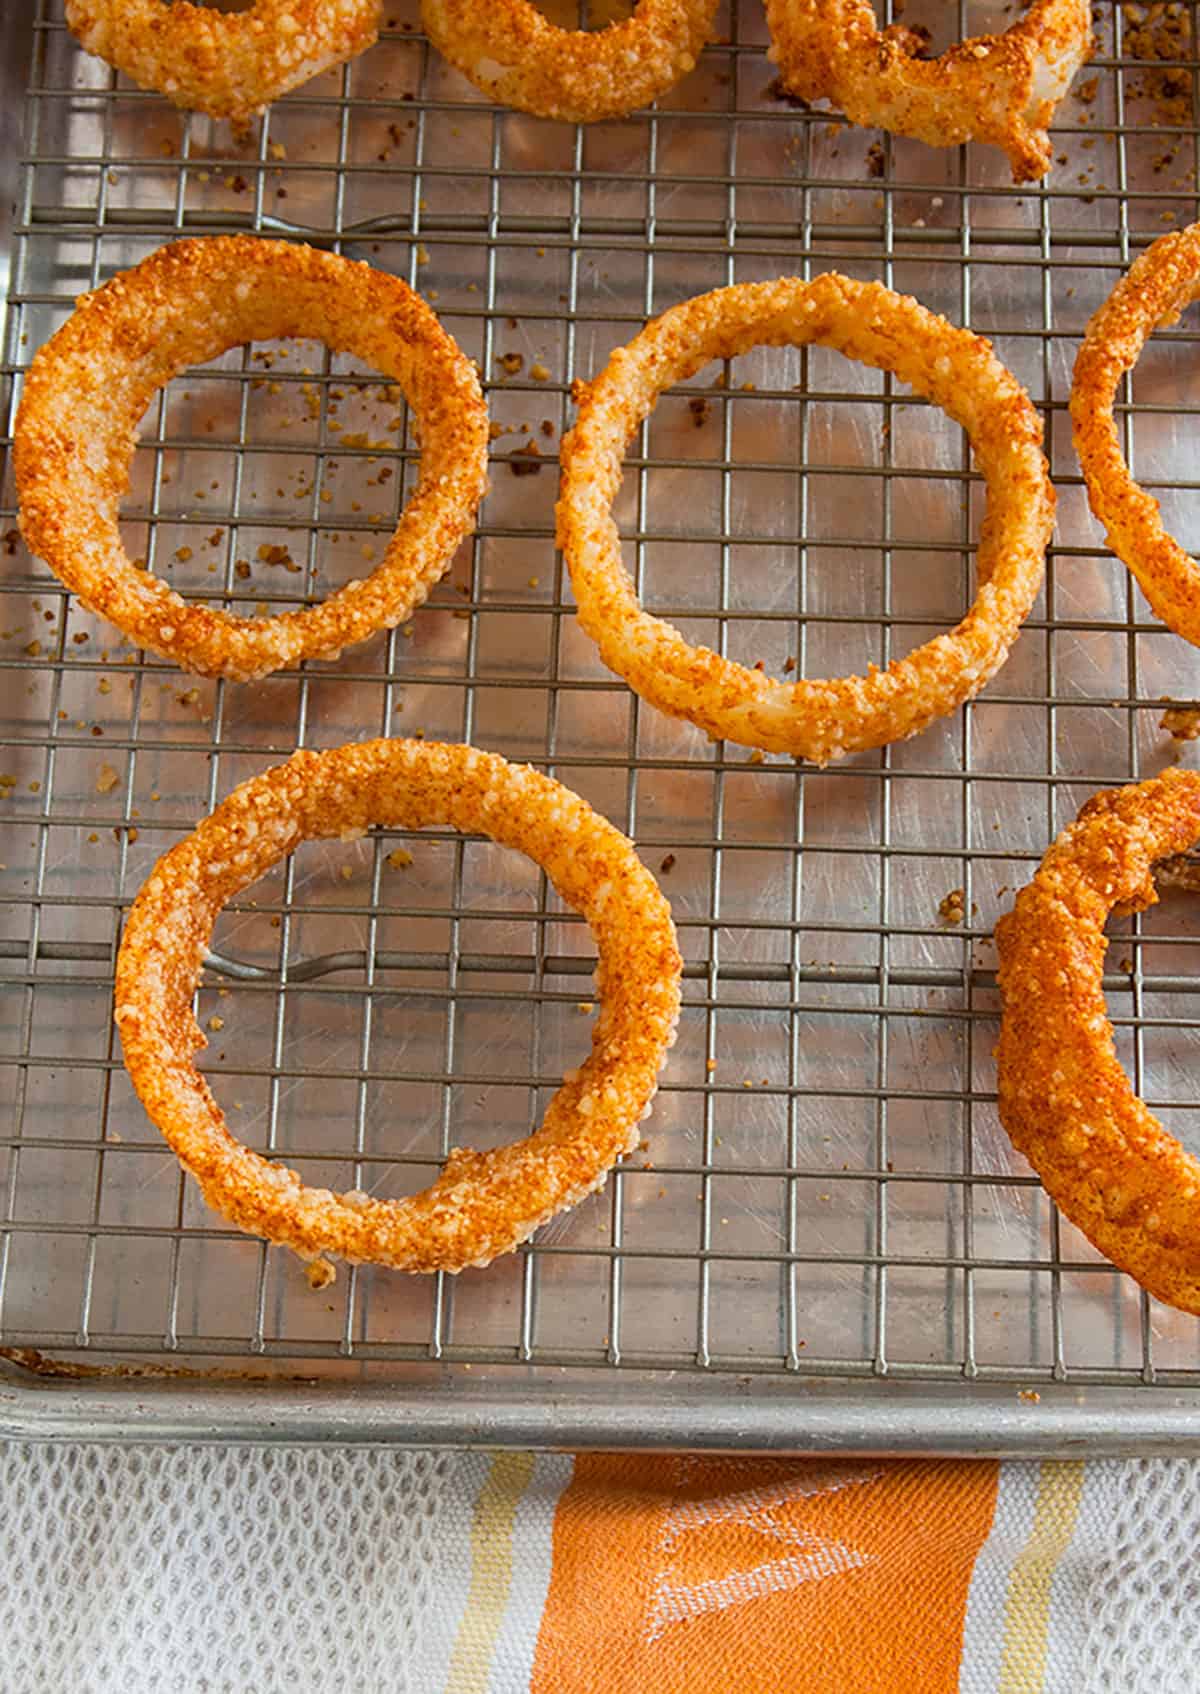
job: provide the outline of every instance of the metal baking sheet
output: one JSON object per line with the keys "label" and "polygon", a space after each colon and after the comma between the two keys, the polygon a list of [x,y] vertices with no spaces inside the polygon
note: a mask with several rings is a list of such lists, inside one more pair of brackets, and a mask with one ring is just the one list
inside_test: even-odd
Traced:
{"label": "metal baking sheet", "polygon": [[[1145,1298],[1056,1213],[996,1120],[993,925],[1056,831],[1095,789],[1196,757],[1160,728],[1164,696],[1188,707],[1200,690],[1197,653],[1157,624],[1087,513],[1064,409],[1081,326],[1138,249],[1196,214],[1193,7],[1097,6],[1101,52],[1062,108],[1047,182],[1016,190],[992,149],[929,150],[779,100],[758,5],[736,4],[695,72],[653,111],[580,130],[493,108],[431,52],[411,0],[392,8],[379,47],[275,105],[248,135],[176,111],[78,51],[53,0],[9,9],[8,76],[29,83],[12,244],[6,375],[15,405],[23,367],[81,292],[179,234],[251,229],[325,243],[408,278],[482,367],[498,432],[479,533],[411,624],[343,656],[244,687],[184,677],[81,610],[18,542],[7,478],[0,622],[0,1017],[0,1427],[46,1433],[141,1434],[990,1452],[1200,1445],[1198,1324]],[[387,732],[467,739],[553,772],[629,831],[673,901],[687,965],[682,1029],[644,1145],[597,1196],[487,1271],[422,1279],[361,1267],[314,1291],[296,1260],[232,1231],[204,1208],[131,1094],[110,1020],[111,975],[123,911],[157,856],[238,781],[293,750]],[[571,391],[654,311],[709,286],[833,267],[881,280],[986,333],[1043,408],[1061,515],[1043,594],[1006,666],[974,704],[912,741],[821,771],[716,743],[638,703],[580,634],[552,532],[555,459]],[[435,832],[308,847],[224,915],[199,1007],[211,1033],[206,1065],[236,1133],[323,1184],[399,1196],[424,1184],[451,1142],[488,1146],[527,1132],[562,1072],[586,1050],[592,995],[588,939],[532,866],[487,844]],[[647,604],[742,661],[814,675],[885,663],[957,619],[969,596],[982,493],[959,430],[887,378],[815,350],[764,352],[706,372],[663,402],[630,452],[619,520]],[[412,473],[413,444],[397,398],[318,346],[241,350],[177,380],[147,417],[125,513],[129,548],[186,593],[243,610],[296,604],[363,570],[394,522]],[[1193,903],[1179,896],[1115,931],[1108,999],[1133,1080],[1193,1148],[1200,940]],[[1129,451],[1183,540],[1197,543],[1193,321],[1156,335],[1123,398]],[[1003,6],[908,6],[944,41],[1009,19]],[[939,910],[962,889],[961,925]]]}

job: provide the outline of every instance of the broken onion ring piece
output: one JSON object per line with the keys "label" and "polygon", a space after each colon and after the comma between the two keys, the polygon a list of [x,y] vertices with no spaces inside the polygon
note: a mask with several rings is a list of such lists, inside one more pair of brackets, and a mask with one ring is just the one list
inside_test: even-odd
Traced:
{"label": "broken onion ring piece", "polygon": [[1042,178],[1053,160],[1048,128],[1056,107],[1093,49],[1089,0],[1037,0],[1002,33],[970,38],[930,60],[915,56],[923,43],[920,33],[900,24],[880,31],[872,0],[765,0],[774,58],[784,89],[806,101],[831,100],[854,124],[881,128],[937,146],[956,145],[972,139],[1000,146],[1008,156],[1015,182]]}

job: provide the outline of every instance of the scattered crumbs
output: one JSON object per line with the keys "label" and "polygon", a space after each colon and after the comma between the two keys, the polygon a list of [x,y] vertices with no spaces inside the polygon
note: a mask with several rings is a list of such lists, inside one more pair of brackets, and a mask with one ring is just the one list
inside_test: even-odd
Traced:
{"label": "scattered crumbs", "polygon": [[78,631],[73,634],[72,638],[73,644],[80,645],[87,643],[90,638],[88,632],[82,631]]}
{"label": "scattered crumbs", "polygon": [[402,848],[397,848],[387,855],[387,863],[391,868],[400,870],[409,868],[413,863],[413,854]]}
{"label": "scattered crumbs", "polygon": [[761,749],[755,749],[749,754],[748,763],[752,765],[762,765],[765,761],[765,755]]}
{"label": "scattered crumbs", "polygon": [[354,874],[354,870],[352,866],[344,864],[339,869],[340,878],[344,881],[348,881],[352,880]]}
{"label": "scattered crumbs", "polygon": [[528,578],[527,585],[529,589],[537,589],[540,585],[540,579],[536,576],[532,576]]}
{"label": "scattered crumbs", "polygon": [[940,902],[938,908],[939,917],[945,925],[960,925],[964,920],[966,911],[965,904],[965,892],[961,887],[949,891]]}
{"label": "scattered crumbs", "polygon": [[688,409],[692,416],[693,426],[699,428],[703,427],[711,412],[711,403],[704,397],[692,398],[688,403]]}
{"label": "scattered crumbs", "polygon": [[213,1014],[208,1020],[207,1027],[211,1032],[217,1032],[223,1029],[225,1025],[224,1019],[217,1014]]}
{"label": "scattered crumbs", "polygon": [[547,366],[539,361],[534,363],[530,368],[529,374],[534,381],[541,382],[545,382],[550,379],[551,373]]}
{"label": "scattered crumbs", "polygon": [[536,475],[541,469],[541,454],[536,442],[531,439],[515,451],[509,462],[509,467],[513,475],[518,477]]}
{"label": "scattered crumbs", "polygon": [[515,352],[508,352],[497,357],[496,361],[507,376],[516,376],[521,372],[524,366],[524,359],[522,354]]}
{"label": "scattered crumbs", "polygon": [[790,674],[796,670],[796,660],[793,655],[789,655],[784,662],[783,668],[784,674]]}
{"label": "scattered crumbs", "polygon": [[883,178],[885,171],[885,158],[883,146],[880,142],[874,142],[867,148],[866,157],[866,173],[869,178]]}
{"label": "scattered crumbs", "polygon": [[306,1266],[305,1271],[306,1280],[311,1288],[318,1291],[327,1288],[336,1281],[337,1272],[334,1264],[323,1258],[318,1258]]}
{"label": "scattered crumbs", "polygon": [[1039,1392],[1033,1389],[1023,1389],[1018,1392],[1018,1398],[1027,1403],[1035,1404],[1039,1403],[1041,1397]]}
{"label": "scattered crumbs", "polygon": [[589,1001],[587,1002],[581,1002],[577,1004],[577,1009],[581,1014],[590,1015],[594,1010],[594,1003]]}
{"label": "scattered crumbs", "polygon": [[1159,720],[1159,727],[1167,731],[1173,739],[1179,742],[1187,742],[1200,739],[1200,707],[1184,707],[1172,705],[1168,709]]}
{"label": "scattered crumbs", "polygon": [[[1128,4],[1123,7],[1125,24],[1122,36],[1123,54],[1148,66],[1163,65],[1129,78],[1126,84],[1128,98],[1147,98],[1153,105],[1153,124],[1171,130],[1181,130],[1193,123],[1192,74],[1185,62],[1192,57],[1191,23],[1186,8],[1179,3],[1142,5]],[[1086,103],[1096,98],[1092,78],[1076,94]],[[1156,162],[1156,169],[1166,168]]]}
{"label": "scattered crumbs", "polygon": [[660,863],[660,872],[664,874],[669,873],[674,867],[677,861],[676,856],[672,851],[665,855]]}
{"label": "scattered crumbs", "polygon": [[95,785],[95,791],[99,794],[107,794],[117,787],[120,780],[119,773],[111,764],[105,762],[101,766]]}
{"label": "scattered crumbs", "polygon": [[717,1070],[717,1061],[714,1059],[707,1059],[705,1066],[706,1072],[711,1075]]}
{"label": "scattered crumbs", "polygon": [[193,549],[189,546],[183,545],[176,549],[174,553],[174,557],[178,562],[185,563],[191,560],[193,556]]}
{"label": "scattered crumbs", "polygon": [[257,550],[257,557],[261,562],[271,565],[281,565],[286,570],[294,574],[300,572],[302,568],[292,557],[288,548],[281,544],[261,544]]}
{"label": "scattered crumbs", "polygon": [[744,1078],[742,1083],[743,1089],[752,1089],[753,1083],[750,1078]]}
{"label": "scattered crumbs", "polygon": [[1134,970],[1134,963],[1131,957],[1126,956],[1121,958],[1118,964],[1118,970],[1123,973],[1128,975],[1132,975]]}

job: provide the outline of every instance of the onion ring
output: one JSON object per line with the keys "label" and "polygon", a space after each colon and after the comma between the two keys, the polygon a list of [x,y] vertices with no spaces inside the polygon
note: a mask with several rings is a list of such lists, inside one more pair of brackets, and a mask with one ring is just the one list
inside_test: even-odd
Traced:
{"label": "onion ring", "polygon": [[[323,1252],[419,1272],[480,1266],[519,1244],[547,1219],[603,1185],[608,1169],[637,1142],[678,1019],[681,964],[667,901],[627,839],[572,792],[543,775],[467,746],[382,740],[317,753],[305,751],[237,788],[197,829],[161,858],[131,908],[117,962],[115,1012],[129,1074],[144,1105],[211,1206],[237,1226],[311,1258]],[[585,916],[598,945],[597,986],[600,1003],[589,1059],[555,1093],[539,1129],[522,1142],[484,1153],[455,1149],[434,1184],[413,1198],[383,1201],[310,1188],[293,1172],[237,1143],[191,1054],[206,1043],[192,1012],[192,999],[217,914],[226,902],[306,839],[359,836],[374,824],[409,828],[436,823],[481,832],[539,862],[565,901]]]}
{"label": "onion ring", "polygon": [[254,0],[247,10],[232,14],[178,0],[66,0],[66,22],[83,47],[142,85],[166,95],[174,104],[220,118],[247,119],[279,96],[363,52],[377,40],[382,0]]}
{"label": "onion ring", "polygon": [[[85,605],[120,627],[131,639],[195,672],[246,680],[309,657],[337,658],[345,647],[404,620],[425,598],[467,532],[486,485],[487,416],[475,370],[426,305],[403,282],[360,263],[300,245],[240,236],[180,241],[164,247],[78,302],[75,313],[38,353],[27,375],[13,443],[23,537]],[[333,349],[350,351],[399,384],[417,416],[422,432],[421,477],[381,560],[368,577],[349,581],[321,604],[263,619],[243,618],[184,600],[164,582],[132,565],[119,536],[118,504],[128,485],[138,423],[157,389],[180,371],[253,339],[316,337]]]}
{"label": "onion ring", "polygon": [[998,1052],[1000,1118],[1016,1147],[1025,1155],[1062,1211],[1102,1253],[1160,1300],[1200,1314],[1200,1163],[1169,1134],[1136,1094],[1117,1057],[1103,992],[1104,924],[1112,909],[1142,910],[1158,899],[1152,872],[1155,861],[1183,853],[1200,839],[1200,771],[1169,769],[1156,779],[1097,794],[1048,850],[1035,877],[996,928],[1003,1012]]}
{"label": "onion ring", "polygon": [[918,33],[900,24],[880,32],[871,0],[765,0],[772,45],[768,56],[779,64],[782,86],[806,101],[830,99],[856,124],[879,127],[937,146],[952,146],[973,139],[999,146],[1008,156],[1015,182],[1035,180],[1046,174],[1053,157],[1047,129],[1075,74],[1093,53],[1089,0],[1036,0],[1004,33],[966,39],[931,61],[915,57],[924,42]]}
{"label": "onion ring", "polygon": [[431,40],[447,60],[485,94],[500,103],[536,115],[572,122],[589,122],[623,115],[652,102],[693,69],[699,54],[710,38],[718,0],[639,0],[631,17],[594,32],[557,28],[528,0],[422,0],[423,24]]}
{"label": "onion ring", "polygon": [[[712,736],[821,763],[915,734],[974,695],[1000,666],[1039,590],[1054,511],[1039,417],[1025,393],[984,340],[881,286],[827,273],[809,282],[792,278],[720,289],[671,308],[613,355],[599,378],[578,388],[579,418],[563,444],[558,529],[583,625],[608,665],[658,709],[697,724]],[[865,677],[782,683],[687,642],[677,629],[644,611],[621,560],[620,538],[610,510],[621,479],[624,446],[667,386],[686,379],[713,358],[730,358],[758,345],[803,345],[815,342],[897,375],[967,429],[988,489],[988,506],[977,550],[977,599],[955,629]]]}
{"label": "onion ring", "polygon": [[1070,403],[1074,443],[1082,465],[1092,511],[1105,527],[1107,542],[1135,576],[1156,615],[1176,633],[1200,646],[1200,570],[1192,557],[1163,527],[1158,501],[1133,480],[1120,445],[1113,409],[1118,380],[1133,368],[1151,331],[1176,322],[1183,309],[1200,295],[1200,223],[1162,236],[1140,255],[1090,321],[1075,363]]}

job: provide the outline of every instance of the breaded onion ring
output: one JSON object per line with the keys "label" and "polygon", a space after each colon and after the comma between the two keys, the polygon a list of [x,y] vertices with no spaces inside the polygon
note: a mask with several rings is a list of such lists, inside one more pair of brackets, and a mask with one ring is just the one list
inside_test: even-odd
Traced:
{"label": "breaded onion ring", "polygon": [[1164,1302],[1200,1314],[1200,1163],[1169,1134],[1136,1094],[1117,1057],[1102,984],[1105,950],[1104,924],[1112,909],[1141,910],[1158,900],[1152,871],[1156,861],[1186,852],[1200,839],[1200,771],[1171,769],[1158,778],[1096,795],[1050,847],[1037,873],[996,929],[1003,1010],[998,1056],[1000,1117],[1015,1145],[1033,1165],[1057,1205],[1100,1251]]}
{"label": "breaded onion ring", "polygon": [[364,51],[377,40],[381,0],[256,0],[244,11],[233,13],[178,0],[65,0],[66,22],[84,48],[130,76],[139,85],[165,94],[174,104],[220,118],[245,119],[281,95]]}
{"label": "breaded onion ring", "polygon": [[493,100],[536,115],[573,122],[586,122],[620,116],[652,102],[693,69],[699,54],[710,38],[717,0],[639,0],[631,17],[594,32],[557,28],[528,0],[422,0],[423,23],[432,42],[450,63]]}
{"label": "breaded onion ring", "polygon": [[[480,1266],[523,1241],[544,1221],[603,1185],[608,1169],[637,1142],[677,1022],[681,965],[668,904],[628,840],[576,795],[548,777],[467,746],[382,740],[317,753],[305,751],[237,788],[202,824],[160,860],[132,906],[118,957],[114,1006],[127,1068],[142,1102],[212,1206],[236,1226],[311,1257],[324,1252],[419,1272]],[[519,1143],[484,1153],[455,1149],[434,1184],[413,1198],[383,1201],[304,1186],[297,1174],[236,1142],[191,1053],[205,1044],[191,1004],[217,914],[226,902],[308,838],[354,838],[375,824],[408,828],[436,823],[483,833],[540,863],[566,903],[585,916],[598,945],[598,1010],[589,1058],[554,1094],[539,1130]]]}
{"label": "breaded onion ring", "polygon": [[[605,370],[589,385],[578,385],[579,419],[563,444],[557,531],[570,571],[581,624],[597,643],[605,662],[658,709],[696,723],[712,736],[821,763],[916,734],[975,694],[1002,663],[1040,588],[1054,511],[1038,415],[1025,393],[984,340],[882,286],[827,273],[807,283],[795,278],[723,288],[673,307],[612,355]],[[623,448],[667,386],[686,379],[712,359],[732,357],[758,345],[803,345],[816,342],[896,375],[966,428],[987,484],[988,504],[977,552],[978,595],[957,628],[865,677],[782,683],[687,642],[679,630],[643,610],[621,559],[620,538],[610,510],[621,480]]]}
{"label": "breaded onion ring", "polygon": [[1074,443],[1082,465],[1092,511],[1105,527],[1107,542],[1135,576],[1155,613],[1175,632],[1200,646],[1200,569],[1190,554],[1164,529],[1158,501],[1133,481],[1121,447],[1113,407],[1118,380],[1133,368],[1151,331],[1175,323],[1185,307],[1200,295],[1200,223],[1163,236],[1139,256],[1089,323],[1075,363],[1070,403]]}
{"label": "breaded onion ring", "polygon": [[1037,0],[1002,34],[971,37],[931,61],[915,57],[925,43],[922,34],[899,24],[880,31],[871,0],[765,0],[772,45],[769,56],[779,64],[783,88],[807,101],[830,99],[856,124],[879,127],[937,146],[956,145],[972,139],[1000,146],[1008,156],[1015,182],[1042,178],[1053,160],[1047,127],[1076,73],[1093,52],[1089,0]]}
{"label": "breaded onion ring", "polygon": [[[21,528],[28,545],[90,609],[106,617],[135,641],[196,672],[240,679],[256,678],[306,657],[337,658],[345,647],[404,620],[425,598],[469,529],[486,484],[487,415],[474,368],[423,301],[401,281],[357,262],[301,245],[240,236],[180,241],[162,248],[78,302],[75,313],[39,352],[27,374],[13,442]],[[353,579],[318,605],[264,619],[242,618],[185,600],[157,577],[134,567],[119,537],[118,508],[128,480],[140,420],[157,389],[184,369],[253,339],[311,337],[352,353],[399,384],[417,416],[422,440],[421,477],[380,562],[366,579]]]}

